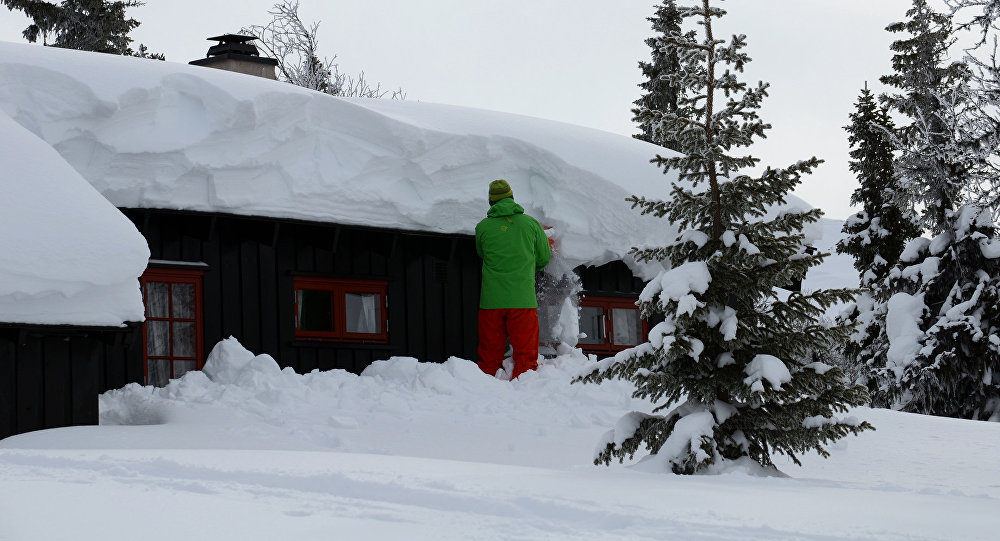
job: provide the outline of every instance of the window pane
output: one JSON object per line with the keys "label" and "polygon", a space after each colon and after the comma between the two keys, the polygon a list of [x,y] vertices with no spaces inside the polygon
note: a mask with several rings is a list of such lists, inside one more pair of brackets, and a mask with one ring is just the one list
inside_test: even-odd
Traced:
{"label": "window pane", "polygon": [[170,359],[147,359],[147,381],[149,385],[153,385],[159,387],[165,386],[169,382],[170,376]]}
{"label": "window pane", "polygon": [[147,321],[146,326],[147,332],[146,337],[147,355],[152,356],[165,356],[169,355],[169,322],[165,321]]}
{"label": "window pane", "polygon": [[586,306],[581,308],[580,319],[580,328],[581,332],[586,334],[586,338],[580,338],[578,343],[583,344],[603,344],[606,342],[604,325],[603,308],[599,307],[590,307]]}
{"label": "window pane", "polygon": [[195,369],[195,361],[175,360],[173,364],[174,364],[174,378],[179,378],[187,372]]}
{"label": "window pane", "polygon": [[373,293],[346,293],[346,331],[350,333],[358,333],[379,334],[381,330],[381,316],[380,295]]}
{"label": "window pane", "polygon": [[334,324],[332,310],[332,292],[316,290],[296,290],[297,313],[296,318],[298,329],[308,331],[334,331]]}
{"label": "window pane", "polygon": [[172,338],[173,349],[172,356],[177,357],[194,357],[196,348],[196,330],[194,322],[172,322],[173,329]]}
{"label": "window pane", "polygon": [[169,288],[170,284],[161,282],[146,282],[145,299],[148,317],[159,318],[164,318],[169,317]]}
{"label": "window pane", "polygon": [[171,317],[193,319],[195,316],[195,286],[192,284],[174,283],[171,288],[172,290],[172,305],[173,313]]}
{"label": "window pane", "polygon": [[638,309],[628,308],[612,308],[612,326],[614,331],[613,344],[621,346],[633,346],[640,344],[641,321]]}

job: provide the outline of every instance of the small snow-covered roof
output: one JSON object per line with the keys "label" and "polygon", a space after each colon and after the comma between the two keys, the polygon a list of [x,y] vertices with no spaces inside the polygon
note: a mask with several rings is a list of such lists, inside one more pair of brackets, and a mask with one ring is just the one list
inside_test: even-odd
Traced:
{"label": "small snow-covered roof", "polygon": [[137,279],[145,268],[149,254],[145,240],[130,221],[91,186],[49,145],[0,112],[0,182],[4,194],[0,199],[0,308],[0,323],[64,324],[94,326],[117,326],[127,321],[142,321],[144,311]]}
{"label": "small snow-covered roof", "polygon": [[162,208],[220,212],[446,233],[471,233],[485,213],[488,181],[506,177],[514,189],[515,199],[543,224],[553,226],[568,264],[597,264],[622,257],[630,247],[660,241],[673,232],[665,221],[633,212],[624,198],[634,193],[665,198],[675,174],[666,175],[648,160],[665,149],[629,137],[532,117],[421,102],[336,98],[276,81],[190,65],[0,42],[0,108],[49,143],[100,192],[118,207]]}

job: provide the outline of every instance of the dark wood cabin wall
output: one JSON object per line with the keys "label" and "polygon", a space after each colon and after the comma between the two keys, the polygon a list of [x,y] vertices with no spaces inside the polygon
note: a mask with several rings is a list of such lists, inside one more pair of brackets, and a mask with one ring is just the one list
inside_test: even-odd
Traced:
{"label": "dark wood cabin wall", "polygon": [[[289,366],[301,373],[338,368],[358,373],[372,362],[395,355],[410,355],[426,361],[443,361],[452,356],[474,359],[477,339],[475,326],[479,291],[479,263],[471,236],[415,234],[385,230],[224,215],[136,209],[123,210],[149,241],[152,259],[207,263],[203,285],[205,357],[219,340],[233,335],[252,352],[271,354],[281,366]],[[295,275],[340,278],[385,280],[388,284],[389,344],[356,344],[298,340],[294,339],[293,280]]]}
{"label": "dark wood cabin wall", "polygon": [[137,381],[141,369],[130,363],[128,354],[139,337],[139,327],[117,330],[64,330],[57,328],[10,327],[0,330],[0,438],[29,431],[75,425],[92,425],[98,423],[98,394]]}
{"label": "dark wood cabin wall", "polygon": [[579,267],[575,270],[581,277],[584,295],[607,296],[623,296],[636,297],[645,286],[645,282],[635,276],[624,262],[618,261],[613,261],[601,266]]}

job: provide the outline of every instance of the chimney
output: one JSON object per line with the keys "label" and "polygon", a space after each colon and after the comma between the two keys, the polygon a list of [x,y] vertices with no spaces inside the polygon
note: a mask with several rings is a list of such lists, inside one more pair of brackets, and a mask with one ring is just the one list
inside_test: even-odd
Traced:
{"label": "chimney", "polygon": [[191,61],[190,64],[204,66],[276,80],[275,68],[278,64],[277,60],[260,56],[258,49],[251,42],[257,38],[253,36],[228,34],[209,38],[208,41],[215,41],[220,42],[209,48],[206,58]]}

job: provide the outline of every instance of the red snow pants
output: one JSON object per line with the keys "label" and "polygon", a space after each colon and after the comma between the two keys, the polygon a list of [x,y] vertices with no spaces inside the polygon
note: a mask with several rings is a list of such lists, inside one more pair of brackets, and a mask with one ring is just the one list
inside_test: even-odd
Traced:
{"label": "red snow pants", "polygon": [[533,370],[537,368],[539,337],[539,327],[536,308],[522,308],[520,309],[480,309],[478,313],[478,334],[479,338],[478,353],[480,369],[493,377],[501,367],[508,338],[513,348],[514,369],[511,375],[512,380],[528,370]]}

